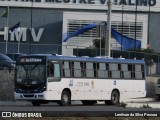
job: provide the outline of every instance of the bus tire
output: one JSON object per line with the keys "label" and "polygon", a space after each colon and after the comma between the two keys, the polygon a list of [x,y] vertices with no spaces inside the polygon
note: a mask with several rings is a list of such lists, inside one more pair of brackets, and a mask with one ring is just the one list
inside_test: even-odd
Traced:
{"label": "bus tire", "polygon": [[32,101],[32,105],[35,106],[40,106],[42,104],[38,101]]}
{"label": "bus tire", "polygon": [[119,103],[119,98],[120,98],[119,94],[117,90],[113,90],[111,96],[111,104],[114,105],[118,105]]}
{"label": "bus tire", "polygon": [[98,102],[96,101],[86,100],[82,100],[82,104],[85,105],[93,105]]}
{"label": "bus tire", "polygon": [[69,92],[65,90],[62,92],[60,104],[62,106],[69,106],[71,103],[71,96]]}

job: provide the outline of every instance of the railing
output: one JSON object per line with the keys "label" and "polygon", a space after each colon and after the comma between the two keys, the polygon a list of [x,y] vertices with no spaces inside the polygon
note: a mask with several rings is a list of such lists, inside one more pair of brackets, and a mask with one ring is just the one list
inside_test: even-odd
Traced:
{"label": "railing", "polygon": [[[138,52],[130,51],[125,51],[111,50],[111,57],[116,58],[120,58],[131,59],[144,59],[146,63],[146,69],[147,75],[152,76],[160,76],[160,54],[154,54]],[[32,54],[45,53],[51,53],[62,54],[62,50],[62,45],[54,44],[37,44],[21,43],[19,46],[19,52],[18,49],[18,44],[16,43],[8,43],[8,48],[7,53],[23,53],[27,54],[32,53]],[[73,50],[73,54],[71,55],[80,56],[87,56],[91,57],[100,56],[104,56],[105,54],[104,55],[105,50],[103,49],[102,48],[100,52],[100,49],[96,48],[87,48],[83,46],[64,46],[63,47],[65,47],[65,50]],[[6,53],[6,47],[5,49],[6,43],[4,42],[0,42],[0,53]]]}

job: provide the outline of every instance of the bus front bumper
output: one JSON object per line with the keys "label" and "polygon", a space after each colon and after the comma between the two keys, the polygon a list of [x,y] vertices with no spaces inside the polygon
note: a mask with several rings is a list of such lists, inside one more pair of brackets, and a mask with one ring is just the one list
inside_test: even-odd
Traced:
{"label": "bus front bumper", "polygon": [[55,91],[53,92],[47,92],[45,91],[41,93],[20,93],[14,92],[14,98],[17,100],[60,100],[61,98],[61,94],[60,93]]}

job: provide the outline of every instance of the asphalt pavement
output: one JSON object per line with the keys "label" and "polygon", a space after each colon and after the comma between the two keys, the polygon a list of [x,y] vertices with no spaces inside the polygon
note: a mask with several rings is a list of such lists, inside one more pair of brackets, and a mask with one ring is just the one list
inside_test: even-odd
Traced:
{"label": "asphalt pavement", "polygon": [[[136,99],[128,99],[121,101],[120,102],[122,106],[122,108],[125,103],[125,107],[132,108],[146,108],[144,107],[149,108],[160,108],[160,101],[159,101],[154,98],[140,98]],[[29,102],[25,101],[0,101],[0,106],[31,106],[33,105]],[[83,104],[79,101],[72,101],[72,105],[77,104]],[[97,104],[104,104],[104,102],[98,101]],[[58,105],[55,103],[50,103],[48,104],[53,104]]]}

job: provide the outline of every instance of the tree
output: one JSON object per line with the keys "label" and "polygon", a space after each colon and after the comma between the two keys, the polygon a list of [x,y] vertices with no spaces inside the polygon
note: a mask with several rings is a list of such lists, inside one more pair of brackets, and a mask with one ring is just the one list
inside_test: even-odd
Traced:
{"label": "tree", "polygon": [[[93,42],[93,46],[91,47],[100,48],[100,39],[94,39]],[[105,39],[104,36],[101,40],[101,48],[105,48]]]}

